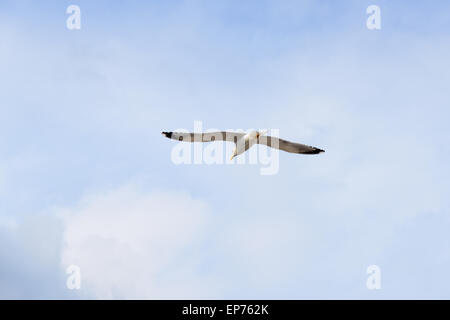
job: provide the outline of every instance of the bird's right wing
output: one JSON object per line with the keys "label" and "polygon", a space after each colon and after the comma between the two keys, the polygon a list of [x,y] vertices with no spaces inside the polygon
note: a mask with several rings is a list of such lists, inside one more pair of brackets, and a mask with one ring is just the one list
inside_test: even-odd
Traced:
{"label": "bird's right wing", "polygon": [[221,141],[225,141],[236,142],[246,134],[244,133],[225,131],[218,131],[220,132],[198,133],[171,132],[162,132],[162,134],[168,138],[180,141],[191,142],[204,142]]}
{"label": "bird's right wing", "polygon": [[258,140],[258,144],[263,144],[273,148],[279,149],[284,151],[292,153],[307,154],[317,154],[325,151],[311,146],[298,143],[296,143],[281,139],[276,137],[268,136],[260,136]]}

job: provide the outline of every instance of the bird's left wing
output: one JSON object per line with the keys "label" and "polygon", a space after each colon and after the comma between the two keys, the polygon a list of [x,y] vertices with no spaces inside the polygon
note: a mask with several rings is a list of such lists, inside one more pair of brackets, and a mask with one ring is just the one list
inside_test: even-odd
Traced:
{"label": "bird's left wing", "polygon": [[236,142],[246,134],[244,133],[233,132],[227,131],[217,131],[219,132],[199,133],[195,133],[173,132],[162,132],[162,134],[168,138],[180,141],[191,142],[202,142],[221,141],[225,141]]}
{"label": "bird's left wing", "polygon": [[266,145],[270,147],[282,150],[288,152],[292,153],[307,154],[317,154],[325,151],[324,150],[314,147],[298,143],[296,143],[281,139],[276,137],[268,136],[260,136],[257,143]]}

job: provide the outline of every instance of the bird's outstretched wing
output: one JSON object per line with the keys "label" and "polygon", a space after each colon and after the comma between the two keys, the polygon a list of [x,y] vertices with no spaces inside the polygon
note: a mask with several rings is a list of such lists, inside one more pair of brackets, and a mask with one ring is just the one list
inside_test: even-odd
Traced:
{"label": "bird's outstretched wing", "polygon": [[266,145],[270,147],[282,150],[288,152],[292,153],[307,154],[317,154],[325,151],[324,150],[314,147],[298,143],[295,143],[275,137],[267,136],[260,136],[257,143]]}
{"label": "bird's outstretched wing", "polygon": [[218,131],[220,132],[200,133],[194,133],[172,132],[162,132],[162,134],[168,138],[180,141],[191,142],[204,142],[221,141],[225,141],[236,142],[246,134],[244,133],[233,132],[225,131]]}

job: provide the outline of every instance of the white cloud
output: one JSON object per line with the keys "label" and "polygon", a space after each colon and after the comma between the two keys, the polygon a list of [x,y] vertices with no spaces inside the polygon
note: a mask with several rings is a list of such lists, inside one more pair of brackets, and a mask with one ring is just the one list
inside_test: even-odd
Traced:
{"label": "white cloud", "polygon": [[211,287],[205,292],[207,278],[198,278],[195,273],[195,251],[203,236],[207,233],[208,217],[208,209],[205,202],[193,199],[186,194],[154,193],[143,192],[129,185],[112,191],[84,198],[76,209],[64,210],[63,214],[66,227],[64,235],[64,247],[62,255],[63,267],[73,264],[80,266],[82,275],[81,294],[98,298],[196,298],[201,291],[202,297],[207,297],[213,293]]}

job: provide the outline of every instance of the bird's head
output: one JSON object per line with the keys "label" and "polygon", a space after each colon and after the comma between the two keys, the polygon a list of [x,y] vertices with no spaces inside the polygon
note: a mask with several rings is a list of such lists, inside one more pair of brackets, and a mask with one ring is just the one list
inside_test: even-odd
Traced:
{"label": "bird's head", "polygon": [[260,131],[256,131],[256,138],[259,138],[261,136],[265,136],[263,135],[267,134],[268,130],[262,130]]}

